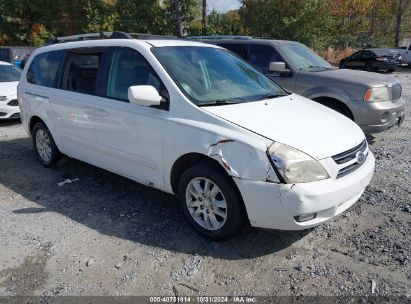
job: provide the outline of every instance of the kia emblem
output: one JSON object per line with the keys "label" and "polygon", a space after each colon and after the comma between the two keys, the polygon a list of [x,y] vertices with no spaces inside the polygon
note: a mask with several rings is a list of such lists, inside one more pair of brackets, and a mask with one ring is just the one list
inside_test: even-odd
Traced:
{"label": "kia emblem", "polygon": [[358,163],[360,164],[364,163],[365,159],[366,158],[364,153],[362,151],[358,151],[360,152],[357,152],[356,157]]}

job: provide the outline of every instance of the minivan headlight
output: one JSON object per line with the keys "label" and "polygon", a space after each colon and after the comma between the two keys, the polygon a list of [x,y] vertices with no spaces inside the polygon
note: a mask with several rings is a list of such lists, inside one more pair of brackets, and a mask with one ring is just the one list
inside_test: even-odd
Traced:
{"label": "minivan headlight", "polygon": [[369,102],[376,102],[389,101],[390,99],[390,94],[388,88],[389,87],[375,87],[377,88],[372,88],[367,91],[364,97],[364,101]]}
{"label": "minivan headlight", "polygon": [[321,165],[321,164],[308,155],[298,150],[286,145],[276,142],[275,142],[268,148],[268,154],[272,161],[272,165],[275,166],[275,170],[281,175],[285,183],[305,183],[323,180],[329,178],[329,175]]}

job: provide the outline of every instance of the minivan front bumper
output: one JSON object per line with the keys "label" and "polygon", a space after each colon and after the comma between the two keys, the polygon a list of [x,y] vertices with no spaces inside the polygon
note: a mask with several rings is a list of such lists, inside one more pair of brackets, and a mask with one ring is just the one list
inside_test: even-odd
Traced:
{"label": "minivan front bumper", "polygon": [[[310,183],[292,184],[280,184],[234,178],[237,185],[243,198],[249,220],[252,226],[261,228],[285,230],[300,230],[310,228],[318,225],[345,211],[357,201],[371,180],[374,172],[375,160],[373,155],[370,151],[367,159],[363,165],[355,171],[345,176],[338,179],[329,179]],[[300,218],[308,218],[309,220],[301,221]]]}
{"label": "minivan front bumper", "polygon": [[357,114],[355,118],[355,122],[360,126],[365,133],[376,133],[384,131],[396,125],[400,125],[403,121],[405,116],[405,112],[404,108],[405,104],[405,100],[402,98],[394,102],[366,102],[362,101],[354,102],[355,112]]}

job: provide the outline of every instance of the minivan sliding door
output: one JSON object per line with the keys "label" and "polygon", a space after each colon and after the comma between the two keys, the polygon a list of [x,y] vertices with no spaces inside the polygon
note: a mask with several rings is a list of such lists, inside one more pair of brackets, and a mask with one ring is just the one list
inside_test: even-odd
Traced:
{"label": "minivan sliding door", "polygon": [[59,131],[61,135],[64,151],[69,155],[84,161],[95,164],[95,160],[94,156],[96,149],[96,138],[94,128],[94,121],[97,114],[94,105],[99,71],[101,67],[101,61],[104,49],[95,49],[85,48],[69,50],[67,58],[61,85],[62,90],[59,94],[59,98],[55,98],[53,102],[53,110],[58,114]]}

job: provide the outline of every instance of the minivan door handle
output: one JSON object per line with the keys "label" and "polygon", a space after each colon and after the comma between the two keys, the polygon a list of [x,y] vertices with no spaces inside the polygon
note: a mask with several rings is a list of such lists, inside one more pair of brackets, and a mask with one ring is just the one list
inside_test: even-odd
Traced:
{"label": "minivan door handle", "polygon": [[94,114],[97,118],[98,117],[102,118],[110,116],[109,115],[109,114],[106,110],[98,108],[94,108],[95,111]]}

